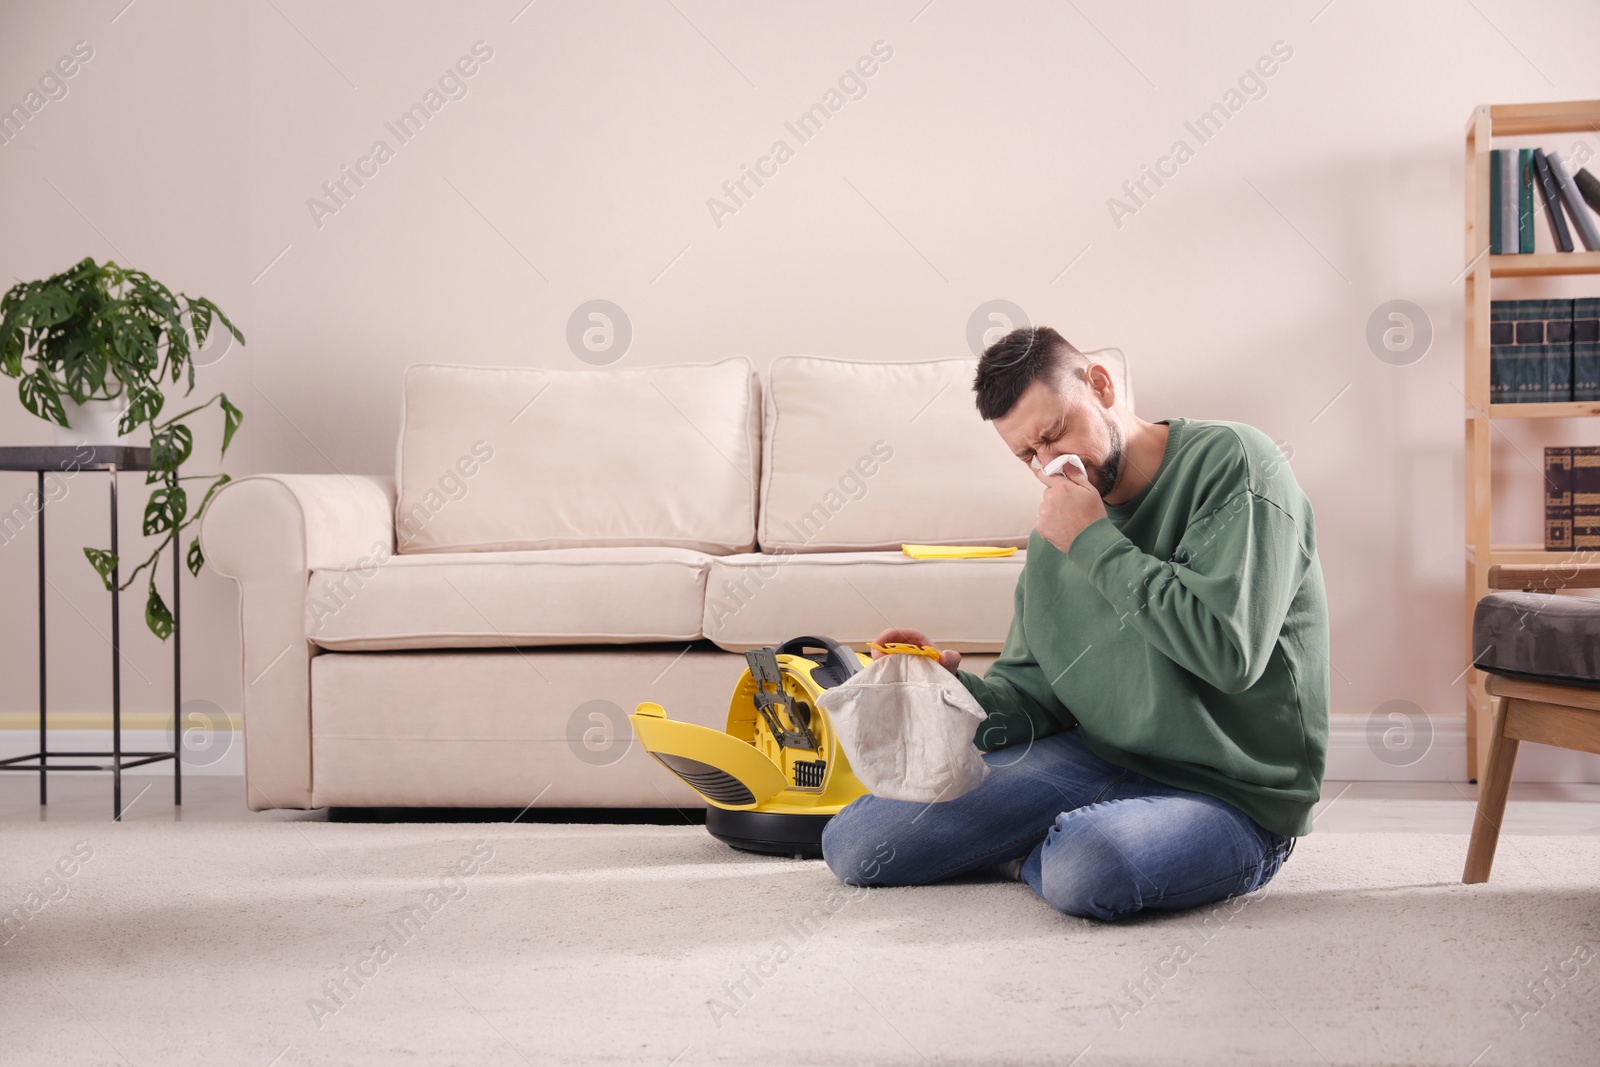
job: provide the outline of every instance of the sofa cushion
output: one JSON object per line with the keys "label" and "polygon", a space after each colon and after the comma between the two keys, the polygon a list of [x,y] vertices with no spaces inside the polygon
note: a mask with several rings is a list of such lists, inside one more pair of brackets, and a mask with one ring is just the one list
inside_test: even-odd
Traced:
{"label": "sofa cushion", "polygon": [[325,649],[390,650],[693,640],[699,637],[707,569],[711,556],[669,546],[511,551],[502,553],[432,553],[371,558],[311,571],[306,606],[306,638]]}
{"label": "sofa cushion", "polygon": [[[972,389],[977,360],[962,358],[896,363],[851,361],[791,355],[774,360],[769,369],[763,423],[759,547],[802,552],[899,549],[902,543],[1024,545],[1037,517],[1041,489],[1035,476],[1010,452],[994,428],[977,414]],[[1121,359],[1100,353],[1104,360],[1126,373]]]}
{"label": "sofa cushion", "polygon": [[415,364],[404,375],[402,423],[397,450],[396,536],[400,553],[520,550],[578,547],[668,546],[720,554],[753,549],[758,472],[760,407],[757,382],[748,359],[732,358],[708,364],[621,369],[567,370]]}
{"label": "sofa cushion", "polygon": [[1479,599],[1474,609],[1473,630],[1474,666],[1486,672],[1554,684],[1600,688],[1600,599],[1588,596],[1522,592],[1496,592]]}
{"label": "sofa cushion", "polygon": [[820,553],[749,553],[711,558],[702,627],[704,635],[724,649],[740,652],[804,634],[823,635],[862,649],[886,629],[895,625],[923,630],[938,646],[965,652],[999,652],[1012,620],[1015,588],[1027,555],[1024,550],[1007,557],[968,559],[914,559],[897,551]]}

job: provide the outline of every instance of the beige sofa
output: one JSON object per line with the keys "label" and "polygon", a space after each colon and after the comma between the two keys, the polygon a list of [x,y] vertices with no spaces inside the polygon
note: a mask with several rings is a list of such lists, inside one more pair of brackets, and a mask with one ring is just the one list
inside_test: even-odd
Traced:
{"label": "beige sofa", "polygon": [[251,808],[347,806],[704,806],[700,798],[639,748],[626,716],[641,700],[659,701],[673,717],[722,730],[745,650],[811,633],[862,649],[888,625],[917,626],[981,673],[1004,642],[1024,553],[990,559],[912,560],[901,543],[1025,545],[1039,502],[1039,484],[974,410],[971,358],[881,364],[782,356],[760,377],[743,357],[696,365],[566,371],[420,364],[406,370],[395,475],[265,474],[242,477],[214,495],[199,532],[207,561],[239,585],[247,801]]}

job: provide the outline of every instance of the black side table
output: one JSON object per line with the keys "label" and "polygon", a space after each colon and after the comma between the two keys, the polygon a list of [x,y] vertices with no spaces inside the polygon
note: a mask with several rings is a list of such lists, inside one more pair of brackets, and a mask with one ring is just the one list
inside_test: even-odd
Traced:
{"label": "black side table", "polygon": [[[114,820],[120,821],[123,813],[121,776],[124,769],[167,760],[173,760],[174,804],[181,805],[180,711],[181,697],[180,593],[181,551],[174,547],[172,600],[174,669],[173,698],[173,739],[171,751],[123,752],[121,744],[119,566],[111,574],[112,678],[112,751],[49,751],[46,732],[46,682],[47,676],[45,536],[46,473],[103,469],[110,474],[110,552],[118,553],[117,471],[149,471],[150,448],[82,444],[75,446],[0,447],[0,470],[37,472],[38,513],[39,709],[39,752],[0,760],[0,771],[38,771],[41,806],[47,804],[47,771],[112,771]],[[50,758],[92,759],[110,757],[111,763],[47,763]]]}

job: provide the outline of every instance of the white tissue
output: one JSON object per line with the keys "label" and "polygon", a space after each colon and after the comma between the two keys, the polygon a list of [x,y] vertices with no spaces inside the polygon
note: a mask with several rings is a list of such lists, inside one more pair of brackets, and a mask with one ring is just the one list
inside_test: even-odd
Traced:
{"label": "white tissue", "polygon": [[[1076,468],[1080,475],[1087,481],[1086,470],[1079,456],[1075,454],[1062,454],[1054,459],[1047,465],[1042,468],[1042,472],[1046,477],[1061,473],[1063,467],[1069,464]],[[1034,469],[1040,469],[1036,457],[1033,462]]]}

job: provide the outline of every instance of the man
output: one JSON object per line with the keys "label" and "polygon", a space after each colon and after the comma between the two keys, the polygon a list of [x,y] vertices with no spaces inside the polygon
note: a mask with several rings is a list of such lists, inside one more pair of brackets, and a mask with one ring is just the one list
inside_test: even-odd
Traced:
{"label": "man", "polygon": [[[916,885],[988,868],[1022,881],[1062,912],[1110,921],[1143,909],[1183,910],[1254,890],[1269,881],[1310,826],[1324,770],[1328,724],[1328,617],[1311,507],[1279,448],[1263,432],[1241,423],[1178,418],[1147,422],[1119,405],[1113,375],[1047,326],[1014,330],[983,353],[974,382],[978,411],[1045,486],[1015,597],[1015,615],[1002,652],[983,677],[959,668],[960,654],[945,650],[941,659],[988,713],[974,740],[991,772],[979,788],[952,800],[925,805],[867,795],[846,806],[826,827],[821,844],[830,869],[851,885]],[[1088,479],[1072,468],[1046,479],[1040,470],[1063,452],[1081,456]],[[895,628],[877,640],[932,644],[917,630]]]}

